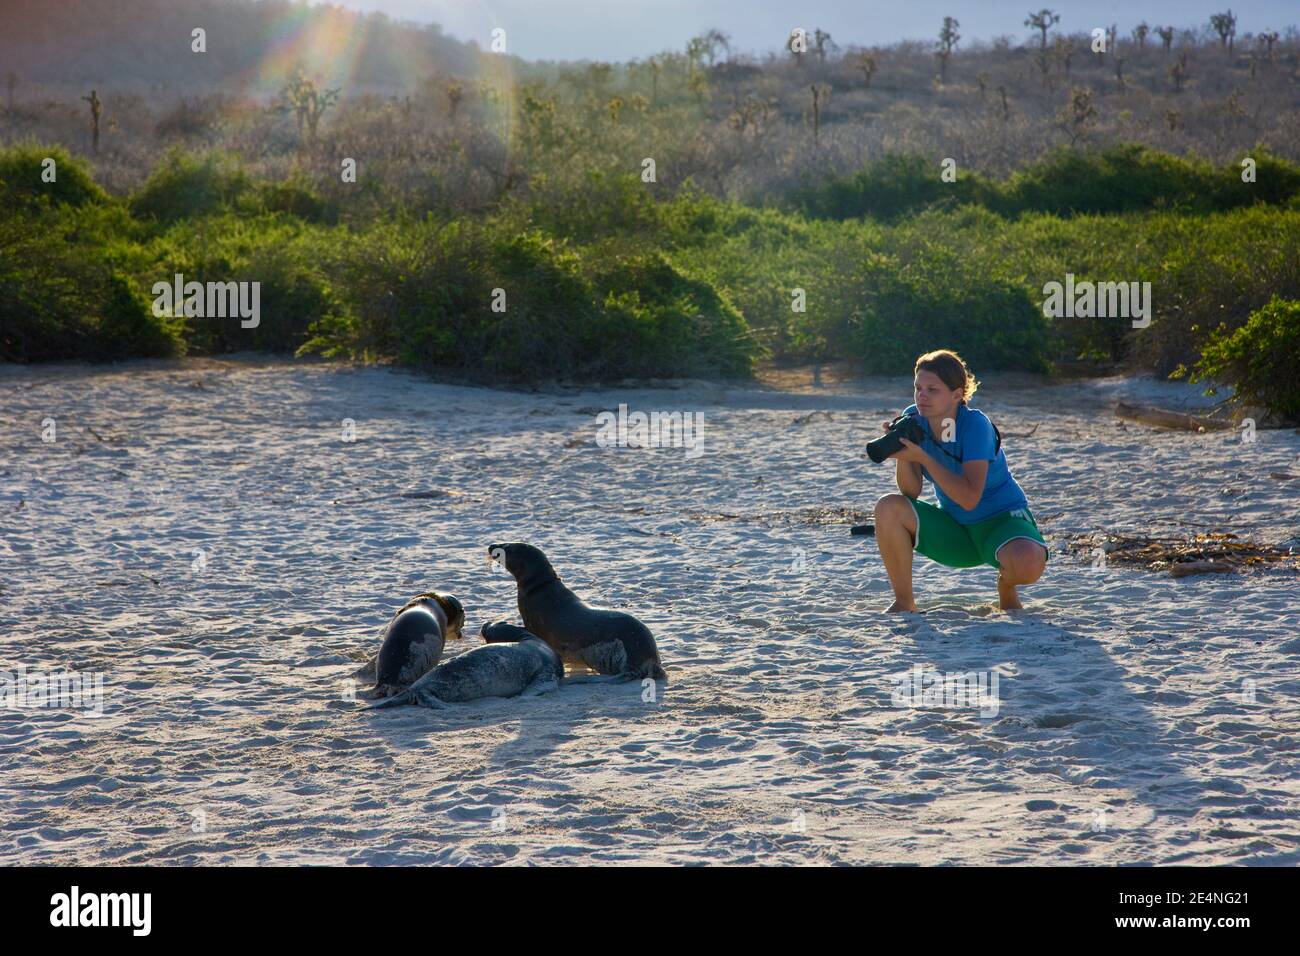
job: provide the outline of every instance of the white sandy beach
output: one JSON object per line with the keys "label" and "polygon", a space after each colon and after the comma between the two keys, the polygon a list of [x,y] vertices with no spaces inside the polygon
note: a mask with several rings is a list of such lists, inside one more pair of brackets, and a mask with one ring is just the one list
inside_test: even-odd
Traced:
{"label": "white sandy beach", "polygon": [[[1300,576],[1291,571],[1172,577],[1117,565],[1099,569],[1058,546],[1074,533],[1232,531],[1262,543],[1300,545],[1300,482],[1268,479],[1268,472],[1300,472],[1300,436],[1293,431],[1195,434],[1119,424],[1109,409],[1123,395],[1179,409],[1197,400],[1194,388],[1130,379],[1054,385],[989,375],[976,401],[1006,433],[1037,431],[1005,440],[1010,464],[1055,552],[1019,619],[997,611],[994,569],[955,571],[916,559],[918,616],[884,616],[891,595],[873,540],[847,534],[893,486],[893,465],[872,466],[862,444],[911,400],[908,378],[790,391],[695,382],[673,389],[510,392],[437,384],[403,371],[242,359],[0,369],[0,670],[101,672],[106,713],[96,718],[68,709],[0,709],[0,864],[852,863],[989,864],[1300,864]],[[580,597],[634,612],[654,630],[670,682],[655,701],[637,684],[571,685],[544,697],[368,712],[346,694],[358,655],[374,650],[391,613],[416,592],[438,588],[464,601],[469,649],[482,622],[516,616],[514,582],[484,559],[489,542],[537,543]],[[704,414],[704,451],[596,447],[595,413],[618,407]],[[998,675],[998,711],[894,706],[891,676],[919,667]],[[55,419],[55,441],[41,441],[45,418]],[[356,441],[340,438],[346,418],[356,421]]]}

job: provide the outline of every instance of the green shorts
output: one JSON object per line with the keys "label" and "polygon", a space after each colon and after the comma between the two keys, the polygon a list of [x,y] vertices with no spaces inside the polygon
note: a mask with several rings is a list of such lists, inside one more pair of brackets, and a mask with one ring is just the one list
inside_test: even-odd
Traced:
{"label": "green shorts", "polygon": [[1023,538],[1037,542],[1047,549],[1047,545],[1027,507],[1004,513],[973,524],[961,524],[941,508],[924,501],[910,499],[916,513],[918,528],[915,545],[916,551],[945,566],[959,568],[987,565],[1000,568],[995,554],[1008,541]]}

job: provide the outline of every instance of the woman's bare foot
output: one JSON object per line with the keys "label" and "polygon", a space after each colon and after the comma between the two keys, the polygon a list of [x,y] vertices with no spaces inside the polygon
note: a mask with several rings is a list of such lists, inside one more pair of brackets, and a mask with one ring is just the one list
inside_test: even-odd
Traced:
{"label": "woman's bare foot", "polygon": [[905,603],[898,600],[895,600],[886,611],[888,613],[899,613],[903,612],[912,613],[917,613],[917,609],[914,602],[909,602]]}
{"label": "woman's bare foot", "polygon": [[998,583],[999,601],[1001,609],[1006,611],[1015,610],[1023,610],[1023,606],[1018,597],[1016,586],[1005,582],[999,574]]}

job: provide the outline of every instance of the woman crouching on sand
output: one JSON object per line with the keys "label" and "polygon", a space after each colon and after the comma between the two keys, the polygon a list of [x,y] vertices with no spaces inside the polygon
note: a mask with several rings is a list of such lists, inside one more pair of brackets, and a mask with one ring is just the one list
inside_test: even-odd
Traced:
{"label": "woman crouching on sand", "polygon": [[[916,612],[912,580],[912,558],[914,550],[945,566],[961,568],[987,564],[999,569],[998,584],[1000,607],[1005,610],[1021,609],[1016,587],[1036,582],[1044,570],[1049,551],[1028,507],[1026,496],[1010,473],[997,431],[987,416],[966,404],[979,386],[962,359],[950,350],[937,350],[921,356],[914,366],[915,403],[903,412],[918,419],[924,439],[918,444],[902,437],[902,449],[888,457],[896,460],[896,483],[901,493],[882,496],[875,506],[876,539],[896,597],[889,612]],[[919,500],[925,478],[933,483],[939,506]]]}

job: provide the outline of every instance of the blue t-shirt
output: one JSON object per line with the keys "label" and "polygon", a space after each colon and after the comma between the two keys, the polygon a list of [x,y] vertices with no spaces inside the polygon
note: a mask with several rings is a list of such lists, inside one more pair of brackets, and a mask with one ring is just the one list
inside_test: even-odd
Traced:
{"label": "blue t-shirt", "polygon": [[985,485],[979,502],[974,509],[967,510],[956,504],[933,479],[926,468],[922,467],[923,476],[931,482],[940,507],[961,524],[973,524],[1006,512],[1027,507],[1026,496],[1009,471],[1004,452],[998,447],[993,425],[985,414],[964,404],[959,405],[956,415],[955,442],[941,442],[933,435],[928,422],[913,403],[903,413],[917,418],[926,436],[921,447],[942,466],[960,476],[965,461],[987,460],[989,464]]}

